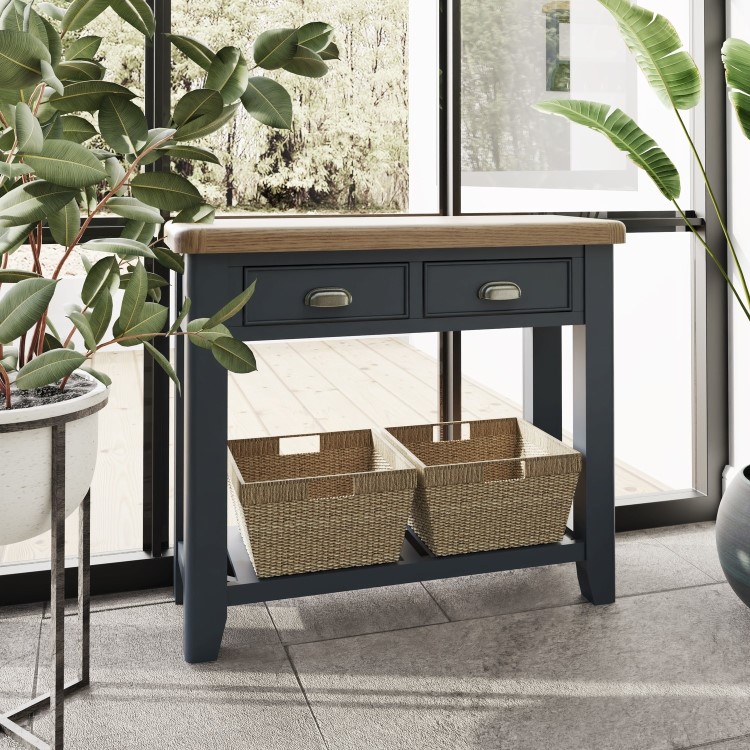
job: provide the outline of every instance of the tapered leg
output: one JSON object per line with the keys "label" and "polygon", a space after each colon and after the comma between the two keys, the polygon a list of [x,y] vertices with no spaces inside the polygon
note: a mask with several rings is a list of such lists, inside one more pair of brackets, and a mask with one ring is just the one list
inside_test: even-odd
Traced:
{"label": "tapered leg", "polygon": [[[190,344],[185,346],[184,409],[184,579],[184,654],[186,661],[193,663],[217,660],[227,615],[227,373],[214,358],[210,350]],[[201,295],[202,287],[215,292],[220,300],[226,285],[210,277],[210,266],[205,269],[196,255],[186,258],[187,276],[187,293],[191,297],[196,317],[208,315],[218,307],[217,300]],[[190,284],[197,273],[202,273],[202,284]]]}
{"label": "tapered leg", "polygon": [[[440,422],[453,422],[462,420],[462,373],[461,350],[461,331],[452,331],[450,332],[441,332],[439,336],[438,411]],[[454,428],[451,424],[443,429],[441,439],[448,440],[454,439]],[[456,435],[456,439],[461,435]]]}
{"label": "tapered leg", "polygon": [[53,638],[52,686],[50,692],[50,707],[52,716],[53,736],[50,746],[56,750],[62,750],[64,742],[64,638],[65,598],[65,448],[66,430],[64,424],[52,427],[52,474],[51,478],[52,500],[51,544],[51,623]]}
{"label": "tapered leg", "polygon": [[577,563],[579,584],[583,595],[595,604],[611,603],[615,600],[614,427],[613,359],[612,249],[603,247],[586,248],[585,267],[586,288],[585,293],[586,325],[574,327],[573,337],[574,385],[574,445],[584,456],[584,468],[574,502],[574,529],[576,537],[585,540],[585,561]]}
{"label": "tapered leg", "polygon": [[[173,536],[175,549],[184,539],[183,525],[184,515],[184,403],[181,393],[175,392],[175,424],[174,447],[174,525]],[[178,555],[174,554],[174,583],[173,587],[175,603],[179,605],[183,604],[183,584]],[[185,342],[183,336],[177,336],[175,340],[176,353],[176,373],[180,382],[184,382],[184,356]],[[183,283],[181,274],[174,274],[175,297],[179,311],[184,303],[183,294]]]}
{"label": "tapered leg", "polygon": [[562,340],[560,327],[524,329],[524,388],[523,392],[524,418],[557,439],[562,438]]}

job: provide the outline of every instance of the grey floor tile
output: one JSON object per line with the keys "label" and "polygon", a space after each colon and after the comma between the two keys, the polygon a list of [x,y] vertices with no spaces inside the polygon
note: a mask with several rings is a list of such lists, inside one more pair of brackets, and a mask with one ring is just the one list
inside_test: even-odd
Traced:
{"label": "grey floor tile", "polygon": [[648,532],[652,537],[659,540],[663,545],[672,550],[708,575],[718,581],[724,581],[725,577],[720,565],[716,548],[715,533],[715,522],[710,522],[701,523],[653,529]]}
{"label": "grey floor tile", "polygon": [[[0,607],[0,713],[8,712],[32,696],[39,638],[42,609],[40,604],[20,607]],[[4,750],[19,747],[16,743],[4,734],[0,734],[0,749]],[[28,722],[22,721],[21,725],[26,726]]]}
{"label": "grey floor tile", "polygon": [[580,605],[288,647],[330,750],[402,750],[405,737],[418,737],[420,746],[440,750],[537,750],[548,746],[583,750],[673,750],[750,732],[748,663],[750,659],[750,612],[726,594],[724,583],[623,599],[607,607]]}
{"label": "grey floor tile", "polygon": [[270,602],[268,608],[283,643],[297,643],[371,633],[443,622],[448,620],[420,583]]}
{"label": "grey floor tile", "polygon": [[[150,590],[135,592],[127,592],[95,596],[91,598],[91,611],[94,612],[167,603],[174,601],[173,588],[159,588]],[[77,614],[77,599],[67,599],[66,604],[66,616],[71,616]],[[49,619],[50,615],[49,603],[46,604],[44,614],[45,619]]]}
{"label": "grey floor tile", "polygon": [[[157,745],[169,749],[203,748],[235,750],[239,747],[277,749],[324,750],[320,736],[282,645],[263,605],[231,608],[219,662],[201,665],[187,665],[182,658],[182,609],[171,604],[102,611],[92,614],[92,687],[71,698],[67,707],[66,750],[95,750],[112,747],[124,750],[139,750]],[[49,719],[46,713],[35,720],[34,730],[44,736],[49,730]],[[49,649],[49,622],[44,622],[43,649]],[[66,618],[66,629],[73,633],[74,618]],[[66,661],[72,671],[74,658]],[[43,679],[49,674],[45,664]]]}
{"label": "grey floor tile", "polygon": [[[571,565],[559,565],[427,582],[424,585],[451,619],[457,620],[511,613],[560,606],[582,602],[575,567]],[[618,535],[616,546],[616,588],[618,597],[713,583],[713,579],[675,552],[667,548],[648,533],[637,532]]]}
{"label": "grey floor tile", "polygon": [[687,748],[684,750],[750,750],[750,735],[746,735],[746,736],[723,741],[719,741]]}

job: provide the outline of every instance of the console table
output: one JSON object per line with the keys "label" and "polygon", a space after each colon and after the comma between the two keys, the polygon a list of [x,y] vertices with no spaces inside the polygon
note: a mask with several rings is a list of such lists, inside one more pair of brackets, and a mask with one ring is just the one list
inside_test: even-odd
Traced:
{"label": "console table", "polygon": [[597,605],[614,601],[613,311],[612,246],[625,241],[624,225],[614,221],[548,216],[444,217],[368,217],[222,218],[212,225],[172,225],[166,239],[174,251],[185,254],[184,292],[192,299],[191,319],[209,316],[257,278],[257,291],[246,308],[227,324],[235,337],[248,341],[460,331],[470,329],[525,328],[525,418],[554,436],[561,437],[561,326],[573,326],[574,408],[574,445],[586,458],[574,503],[573,524],[561,543],[437,558],[407,532],[399,563],[263,579],[257,578],[237,530],[227,528],[227,375],[208,350],[189,345],[179,349],[184,360],[182,408],[178,410],[177,446],[181,452],[175,514],[175,599],[184,605],[184,658],[191,663],[218,659],[228,606],[247,603],[558,563],[576,563],[582,595]]}

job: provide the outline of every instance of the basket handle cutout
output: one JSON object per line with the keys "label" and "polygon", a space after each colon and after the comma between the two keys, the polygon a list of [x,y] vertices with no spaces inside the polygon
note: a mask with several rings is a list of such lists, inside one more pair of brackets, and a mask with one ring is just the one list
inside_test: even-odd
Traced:
{"label": "basket handle cutout", "polygon": [[279,455],[287,455],[311,453],[319,453],[321,449],[321,444],[320,435],[305,435],[279,438]]}
{"label": "basket handle cutout", "polygon": [[316,499],[343,496],[350,496],[354,495],[354,478],[350,476],[330,476],[311,479],[306,482],[308,499]]}

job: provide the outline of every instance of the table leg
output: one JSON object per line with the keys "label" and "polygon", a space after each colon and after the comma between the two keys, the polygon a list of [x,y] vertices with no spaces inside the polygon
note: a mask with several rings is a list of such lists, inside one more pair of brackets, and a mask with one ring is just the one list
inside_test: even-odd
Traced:
{"label": "table leg", "polygon": [[[174,505],[173,530],[174,548],[177,549],[178,544],[184,541],[183,523],[184,517],[184,402],[181,393],[175,392],[175,418],[174,451],[173,457],[174,463]],[[178,380],[184,383],[184,366],[185,338],[178,335],[175,340],[175,367]],[[178,554],[174,554],[174,563],[173,590],[176,605],[183,605],[183,584]],[[184,304],[182,274],[173,274],[175,289],[175,297],[178,312]],[[186,329],[183,323],[182,330]]]}
{"label": "table leg", "polygon": [[66,447],[66,425],[52,426],[52,484],[51,561],[51,625],[53,637],[52,682],[50,693],[50,704],[53,728],[53,736],[49,746],[55,750],[62,750],[64,743],[64,666],[65,662],[64,635],[65,605],[65,501],[66,469],[65,465]]}
{"label": "table leg", "polygon": [[[217,660],[227,616],[227,375],[209,350],[188,343],[185,347],[185,368],[183,388],[184,418],[184,577],[183,581],[184,611],[184,657],[187,662],[194,663]],[[212,301],[200,295],[203,285],[189,283],[193,277],[189,273],[187,291],[192,299],[196,317],[207,314]],[[208,290],[218,289],[221,295],[222,287],[211,283],[210,275],[202,279]],[[196,263],[192,273],[202,273],[201,263]],[[192,259],[188,257],[188,270]]]}
{"label": "table leg", "polygon": [[524,367],[523,392],[524,418],[557,439],[562,438],[562,345],[561,326],[524,329]]}
{"label": "table leg", "polygon": [[574,529],[576,537],[584,540],[586,560],[577,564],[579,584],[583,595],[596,605],[615,601],[614,424],[613,363],[613,301],[612,248],[594,247],[585,251],[585,295],[586,325],[573,327],[574,446],[584,455],[584,467],[574,502]]}

